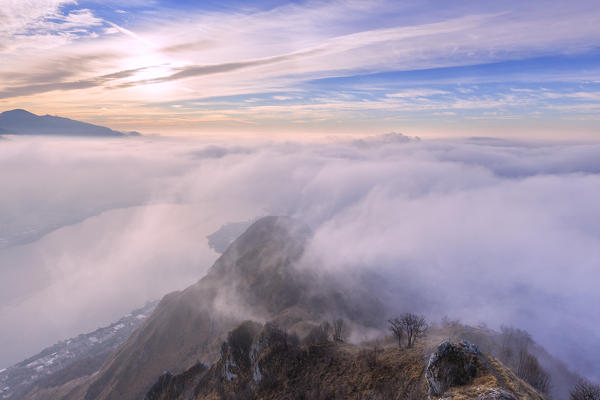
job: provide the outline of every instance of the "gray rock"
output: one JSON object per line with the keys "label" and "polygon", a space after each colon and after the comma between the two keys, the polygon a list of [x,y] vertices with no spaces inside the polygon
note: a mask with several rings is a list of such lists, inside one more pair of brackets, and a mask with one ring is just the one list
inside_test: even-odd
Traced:
{"label": "gray rock", "polygon": [[458,343],[453,343],[446,341],[439,345],[437,350],[432,354],[427,365],[426,378],[429,390],[429,395],[434,396],[440,396],[447,390],[452,387],[468,384],[477,375],[481,365],[479,358],[480,352],[477,346],[465,340]]}
{"label": "gray rock", "polygon": [[510,393],[506,391],[502,390],[491,389],[485,393],[482,394],[478,396],[478,400],[516,400],[515,396]]}

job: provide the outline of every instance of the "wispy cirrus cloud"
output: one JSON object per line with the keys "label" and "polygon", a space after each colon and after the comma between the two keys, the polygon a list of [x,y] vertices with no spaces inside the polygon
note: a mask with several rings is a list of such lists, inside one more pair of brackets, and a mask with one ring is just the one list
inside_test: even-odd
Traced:
{"label": "wispy cirrus cloud", "polygon": [[394,98],[420,98],[433,96],[438,95],[442,95],[449,94],[448,91],[433,89],[410,89],[399,92],[391,93],[386,95],[387,97]]}
{"label": "wispy cirrus cloud", "polygon": [[21,48],[40,49],[58,47],[69,43],[76,38],[84,36],[94,36],[88,28],[99,26],[103,23],[101,19],[96,17],[90,9],[74,9],[63,12],[62,7],[69,5],[78,5],[75,0],[5,0],[1,3],[2,9],[0,13],[0,53],[9,53],[17,51]]}
{"label": "wispy cirrus cloud", "polygon": [[[522,95],[511,99],[483,93],[471,84],[475,97],[459,96],[431,73],[418,75],[418,71],[443,71],[453,68],[465,68],[444,80],[455,85],[479,81],[511,81],[517,89],[537,80],[571,80],[572,86],[599,79],[600,63],[592,57],[578,68],[576,60],[567,68],[559,61],[523,61],[518,72],[491,68],[478,71],[470,66],[557,56],[577,57],[590,54],[600,45],[600,33],[596,21],[600,13],[591,1],[574,1],[567,10],[556,1],[545,2],[544,7],[514,2],[487,4],[465,0],[444,8],[383,0],[368,3],[350,1],[291,3],[269,8],[207,9],[166,7],[159,2],[133,5],[129,7],[145,7],[143,13],[107,3],[112,13],[100,9],[97,2],[36,1],[36,13],[23,17],[19,7],[9,10],[14,21],[24,18],[30,21],[27,29],[12,24],[2,45],[7,62],[0,66],[0,76],[9,77],[0,83],[0,107],[8,108],[28,104],[63,111],[72,117],[84,116],[81,104],[102,98],[102,107],[134,114],[145,114],[140,107],[153,107],[155,117],[173,115],[174,107],[160,108],[163,101],[188,104],[178,109],[179,120],[190,116],[191,102],[223,96],[240,96],[276,93],[280,96],[299,91],[307,93],[300,102],[308,107],[336,103],[338,98],[348,94],[347,88],[359,84],[369,75],[413,71],[413,75],[402,76],[403,86],[394,75],[378,82],[378,88],[387,88],[387,97],[396,103],[386,103],[377,90],[361,103],[366,114],[375,101],[403,113],[410,105],[399,100],[413,101],[414,107],[440,113],[488,97],[482,104],[491,107],[498,101],[516,106],[537,101],[538,108],[545,105],[542,97],[532,97],[524,104]],[[59,59],[96,58],[80,68],[74,65],[70,73],[45,74],[39,72]],[[347,77],[346,87],[335,92],[322,79]],[[31,71],[27,82],[9,78],[14,71]],[[328,116],[331,123],[343,117],[332,108]],[[257,115],[253,119],[269,119],[272,114]],[[95,103],[85,114],[101,106]],[[522,116],[530,112],[523,106]],[[147,125],[161,126],[146,120]]]}

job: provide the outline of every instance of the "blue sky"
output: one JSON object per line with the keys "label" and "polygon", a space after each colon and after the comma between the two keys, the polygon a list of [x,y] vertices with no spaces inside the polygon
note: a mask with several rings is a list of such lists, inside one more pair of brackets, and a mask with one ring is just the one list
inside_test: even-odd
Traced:
{"label": "blue sky", "polygon": [[33,0],[29,2],[9,2],[0,31],[0,109],[26,108],[35,112],[64,115],[117,128],[166,133],[218,133],[249,134],[269,137],[383,133],[391,130],[419,136],[501,136],[561,139],[594,139],[600,125],[600,8],[592,1],[483,2],[479,1],[298,1],[294,2],[188,1],[103,1]]}

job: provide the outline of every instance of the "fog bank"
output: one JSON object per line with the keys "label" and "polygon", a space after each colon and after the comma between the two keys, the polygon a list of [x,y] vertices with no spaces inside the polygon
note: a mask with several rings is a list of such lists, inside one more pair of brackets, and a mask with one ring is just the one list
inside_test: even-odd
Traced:
{"label": "fog bank", "polygon": [[600,278],[600,211],[600,144],[521,143],[487,139],[416,141],[397,134],[346,142],[332,141],[327,144],[288,143],[236,144],[142,138],[121,140],[11,139],[0,141],[0,265],[0,318],[5,328],[0,332],[0,369],[60,339],[89,330],[117,318],[145,302],[198,280],[218,255],[207,246],[206,236],[227,222],[251,220],[257,216],[271,214],[296,216],[308,223],[316,233],[306,258],[345,276],[361,276],[366,271],[379,274],[386,286],[380,289],[392,309],[425,312],[431,319],[446,315],[472,323],[511,324],[530,331],[535,339],[580,372],[600,380],[595,360],[599,359],[600,319],[598,282]]}

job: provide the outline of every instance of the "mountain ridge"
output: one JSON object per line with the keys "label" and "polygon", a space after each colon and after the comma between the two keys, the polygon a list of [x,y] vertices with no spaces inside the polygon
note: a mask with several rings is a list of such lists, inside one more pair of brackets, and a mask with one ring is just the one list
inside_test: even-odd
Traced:
{"label": "mountain ridge", "polygon": [[227,251],[220,256],[206,275],[195,284],[183,290],[167,294],[160,302],[151,316],[95,375],[69,395],[65,399],[140,399],[165,369],[181,373],[199,362],[215,363],[219,358],[220,347],[228,332],[242,321],[250,318],[260,321],[274,319],[285,328],[306,334],[323,316],[336,315],[344,316],[351,320],[362,321],[367,325],[383,318],[377,311],[382,306],[368,293],[342,293],[327,289],[313,290],[318,278],[310,271],[300,269],[297,265],[312,234],[309,227],[292,218],[271,216],[259,219],[231,244]]}
{"label": "mountain ridge", "polygon": [[40,116],[23,109],[14,109],[0,113],[0,135],[29,135],[52,136],[102,137],[116,137],[139,136],[139,132],[121,132],[105,127],[93,124],[58,116],[53,116],[48,114]]}
{"label": "mountain ridge", "polygon": [[[185,386],[186,399],[221,398],[236,398],[247,385],[257,396],[253,382],[257,383],[253,369],[231,370],[230,354],[224,344],[229,342],[232,334],[247,322],[251,326],[275,327],[284,334],[312,340],[325,321],[340,319],[361,338],[367,330],[385,332],[386,308],[361,280],[355,287],[342,287],[338,280],[313,266],[305,265],[303,255],[313,236],[309,227],[292,218],[271,216],[259,219],[237,238],[215,262],[206,275],[188,288],[165,295],[149,318],[93,374],[31,395],[26,399],[101,400],[118,400],[141,399],[152,389],[158,399],[168,399],[172,390]],[[283,375],[273,374],[275,381],[299,390],[309,390],[312,382],[321,373],[338,386],[344,384],[343,371],[356,371],[348,379],[358,379],[364,373],[370,374],[373,384],[384,379],[395,379],[393,374],[380,375],[363,366],[355,366],[370,358],[366,354],[380,345],[376,343],[335,345],[332,353],[322,353],[323,347],[295,344],[275,358],[269,356],[280,354],[269,346],[264,347],[259,359],[270,360],[263,371],[280,371],[276,365],[286,366],[283,370],[295,376],[289,383]],[[433,328],[428,338],[409,351],[406,360],[393,340],[385,339],[383,353],[387,360],[378,372],[401,365],[407,368],[406,385],[392,384],[397,390],[414,389],[416,394],[424,394],[424,361],[440,341],[450,338],[456,341],[467,339],[477,343],[488,354],[497,355],[512,349],[503,347],[503,338],[520,336],[520,331],[509,331],[508,335],[495,337],[493,332],[471,329],[449,321],[443,328]],[[508,386],[517,396],[521,387],[531,390],[499,361],[491,370],[495,375],[486,373],[490,390],[503,390]],[[347,382],[364,394],[372,393],[368,382]],[[234,375],[244,379],[224,385],[218,382]],[[280,398],[272,387],[265,393],[265,398]],[[257,327],[251,343],[263,343]],[[333,362],[340,362],[332,371],[326,368]],[[318,368],[303,370],[312,363],[318,363]],[[193,388],[204,381],[200,393]],[[511,354],[518,355],[520,349],[515,347]],[[456,399],[478,398],[460,396]]]}

